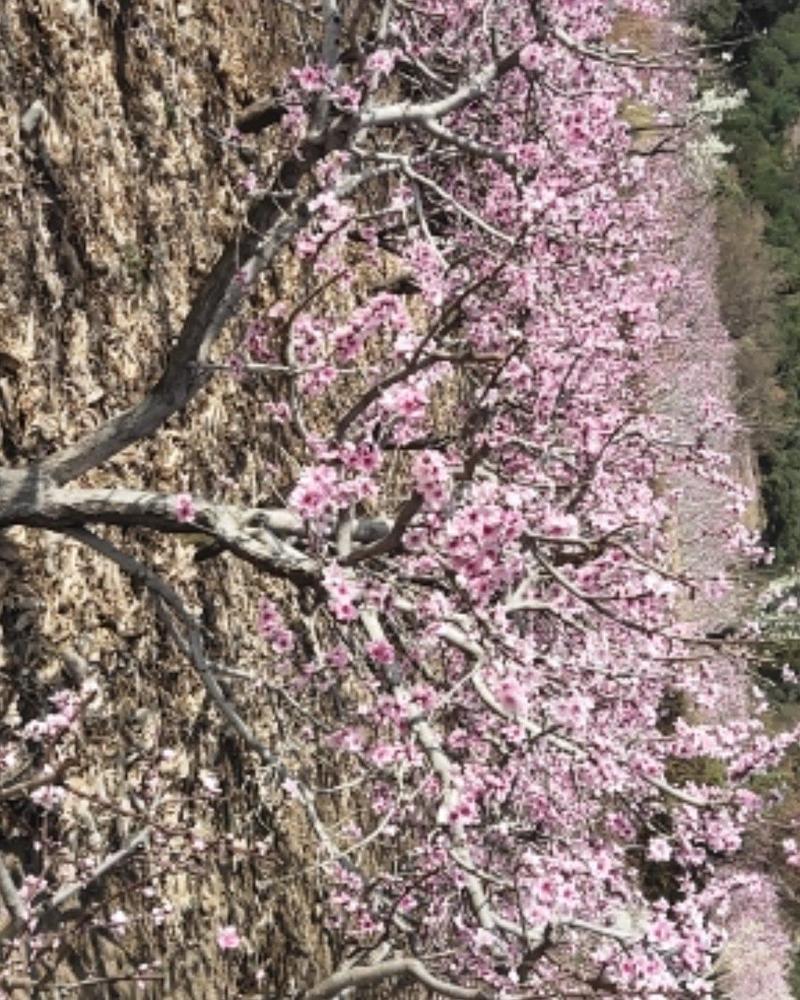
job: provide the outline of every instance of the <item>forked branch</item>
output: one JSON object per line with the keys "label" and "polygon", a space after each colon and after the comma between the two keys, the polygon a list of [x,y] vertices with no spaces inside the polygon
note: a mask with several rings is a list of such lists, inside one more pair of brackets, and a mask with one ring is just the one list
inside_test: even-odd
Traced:
{"label": "forked branch", "polygon": [[348,990],[354,990],[378,984],[390,979],[407,978],[415,980],[433,993],[456,1000],[492,1000],[494,994],[480,987],[463,987],[437,977],[418,959],[404,957],[386,961],[370,966],[356,966],[336,972],[304,995],[304,1000],[328,1000]]}

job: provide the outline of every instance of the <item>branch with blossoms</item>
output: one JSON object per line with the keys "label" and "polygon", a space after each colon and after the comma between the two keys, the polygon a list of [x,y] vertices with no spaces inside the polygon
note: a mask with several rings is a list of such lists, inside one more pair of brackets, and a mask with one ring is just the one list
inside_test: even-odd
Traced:
{"label": "branch with blossoms", "polygon": [[[42,747],[46,754],[46,761],[39,769],[41,773],[35,778],[12,783],[0,781],[0,799],[11,800],[27,799],[46,811],[56,811],[64,798],[64,777],[74,765],[74,748],[80,737],[80,729],[98,693],[97,685],[88,679],[78,697],[70,690],[62,690],[50,698],[54,709],[43,718],[29,722],[20,735],[22,739]],[[149,832],[145,827],[137,833],[120,849],[109,854],[95,867],[90,876],[79,882],[64,884],[46,894],[42,891],[49,887],[47,880],[40,876],[25,880],[22,887],[18,887],[4,861],[0,857],[0,895],[10,918],[0,929],[0,940],[14,943],[16,939],[46,930],[53,931],[65,918],[63,907],[69,900],[100,882],[112,871],[127,861],[147,840]],[[15,751],[8,748],[6,758]]]}
{"label": "branch with blossoms", "polygon": [[[733,505],[740,499],[713,447],[694,448],[663,403],[663,360],[672,342],[688,335],[693,305],[675,261],[673,201],[693,191],[675,163],[638,159],[620,109],[631,101],[686,114],[686,63],[669,53],[646,57],[601,41],[614,33],[614,5],[558,0],[513,4],[287,2],[283,4],[298,39],[294,64],[273,97],[255,102],[238,117],[241,132],[270,144],[269,168],[254,168],[240,225],[202,280],[156,383],[132,407],[24,468],[0,470],[0,527],[57,532],[118,569],[144,590],[224,731],[274,783],[260,794],[301,815],[338,966],[295,986],[309,1000],[402,978],[448,997],[568,995],[589,987],[627,997],[705,995],[721,937],[711,890],[760,804],[745,779],[772,766],[785,746],[753,718],[706,722],[664,718],[671,693],[701,706],[719,692],[720,655],[683,611],[702,583],[681,566],[673,519],[687,481],[702,477]],[[214,447],[270,451],[273,495],[265,507],[182,491],[75,484],[201,400],[203,386],[233,374],[260,409],[257,426],[230,426]],[[229,563],[245,563],[264,593],[252,628],[264,656],[211,655],[226,638],[191,610],[191,599],[125,545],[174,534],[201,539],[196,592],[216,584],[215,601],[226,603]],[[716,760],[715,780],[670,779],[680,761]],[[22,910],[19,888],[0,866],[0,893],[16,927]],[[241,948],[242,934],[227,917],[216,939],[223,952]],[[655,899],[645,876],[660,864],[668,890]],[[108,871],[132,856],[130,844],[108,855]],[[724,450],[721,428],[702,429]],[[41,788],[29,796],[43,810]]]}

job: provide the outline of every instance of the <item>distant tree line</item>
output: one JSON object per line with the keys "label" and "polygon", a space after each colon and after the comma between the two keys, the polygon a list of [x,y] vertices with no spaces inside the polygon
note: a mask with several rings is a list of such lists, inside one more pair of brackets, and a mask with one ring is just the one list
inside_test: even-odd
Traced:
{"label": "distant tree line", "polygon": [[723,186],[719,217],[721,256],[719,276],[726,322],[738,344],[742,412],[751,425],[762,477],[762,494],[767,517],[766,540],[775,548],[777,563],[784,565],[800,561],[800,157],[800,12],[791,0],[755,0],[751,2],[719,1],[698,6],[693,19],[714,51],[726,52],[734,85],[747,90],[748,99],[727,117],[722,127],[723,138],[731,147],[731,170]]}

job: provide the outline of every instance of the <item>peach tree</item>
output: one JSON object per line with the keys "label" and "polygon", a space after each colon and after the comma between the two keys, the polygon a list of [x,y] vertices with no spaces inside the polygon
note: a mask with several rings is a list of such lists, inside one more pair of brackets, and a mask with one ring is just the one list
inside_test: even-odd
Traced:
{"label": "peach tree", "polygon": [[[695,68],[661,2],[568,0],[280,0],[295,65],[277,90],[240,112],[225,142],[238,149],[269,136],[269,156],[248,158],[241,225],[201,282],[159,377],[134,405],[32,464],[0,472],[0,524],[63,533],[118,566],[149,599],[220,719],[266,782],[264,794],[303,818],[313,845],[308,858],[323,883],[323,920],[338,941],[339,966],[295,986],[296,995],[317,1000],[400,978],[447,997],[710,996],[744,829],[760,807],[747,779],[772,765],[783,747],[746,714],[720,721],[702,714],[725,684],[720,643],[681,610],[709,581],[683,570],[675,553],[675,496],[688,476],[713,484],[733,511],[713,542],[734,548],[740,493],[714,443],[730,418],[713,379],[704,389],[703,422],[687,430],[659,403],[665,383],[682,377],[665,359],[697,320],[697,298],[713,291],[682,268],[680,230],[701,224],[684,207],[696,196],[680,162]],[[270,417],[274,497],[255,507],[184,489],[159,494],[122,481],[112,488],[80,485],[83,477],[163,428],[215,379],[240,379]],[[125,546],[120,528],[202,538],[198,559],[244,560],[264,582],[257,622],[264,655],[253,670],[218,659],[209,629],[178,590]],[[45,857],[22,883],[0,862],[0,893],[8,911],[2,945],[10,966],[34,977],[64,930],[63,906],[159,843],[146,825],[115,850],[106,844],[76,884],[62,885]],[[69,790],[62,779],[96,704],[96,682],[56,691],[51,710],[4,732],[3,767],[36,748],[48,762],[32,780],[0,782],[0,798],[24,800],[55,824]],[[218,947],[234,952],[252,929],[221,927]],[[624,20],[646,26],[647,44],[625,42],[618,25]],[[252,709],[275,698],[275,728],[268,735]],[[263,448],[244,427],[225,428],[250,448]],[[308,760],[324,762],[325,782],[310,777]],[[203,843],[184,846],[202,865]]]}

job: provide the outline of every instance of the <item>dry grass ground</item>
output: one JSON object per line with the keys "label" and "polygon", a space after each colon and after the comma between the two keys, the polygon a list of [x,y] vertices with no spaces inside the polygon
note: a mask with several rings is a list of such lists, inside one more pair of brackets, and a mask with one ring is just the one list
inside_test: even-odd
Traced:
{"label": "dry grass ground", "polygon": [[[224,138],[236,114],[279,79],[296,40],[287,34],[277,5],[254,0],[69,2],[65,0],[10,0],[0,8],[0,419],[4,463],[21,466],[72,440],[136,399],[157,374],[200,278],[242,216],[240,180],[254,164],[266,170],[274,153],[269,137],[248,141],[247,159]],[[16,530],[4,538],[0,561],[0,716],[4,727],[41,715],[50,693],[88,672],[102,683],[104,710],[93,713],[66,777],[74,792],[61,824],[68,845],[56,867],[67,881],[84,855],[113,849],[148,821],[154,821],[154,848],[106,885],[105,902],[89,898],[69,927],[49,985],[34,995],[61,996],[53,985],[87,982],[78,995],[90,997],[217,997],[289,994],[299,983],[313,982],[332,962],[325,931],[315,919],[318,888],[306,825],[268,775],[259,773],[218,726],[199,685],[171,644],[147,600],[113,567],[60,536]],[[250,503],[269,495],[275,484],[270,466],[280,461],[280,433],[270,424],[257,387],[220,377],[155,439],[133,448],[82,483],[179,490]],[[196,565],[191,546],[129,532],[124,545],[163,573],[215,627],[218,657],[244,668],[261,663],[266,653],[253,628],[263,581],[224,560]],[[0,850],[15,874],[30,862],[33,845],[55,831],[21,796],[0,801]],[[228,958],[215,947],[216,928],[238,924],[246,945]],[[220,780],[222,795],[204,797],[197,773],[205,768]],[[126,934],[116,936],[103,926],[116,907],[130,917]],[[254,707],[252,722],[269,739],[274,706]],[[174,911],[159,928],[148,913],[165,901]],[[16,1000],[34,993],[23,977],[10,993]],[[207,849],[188,849],[187,832],[207,841]],[[141,964],[146,980],[142,991],[129,978]]]}

